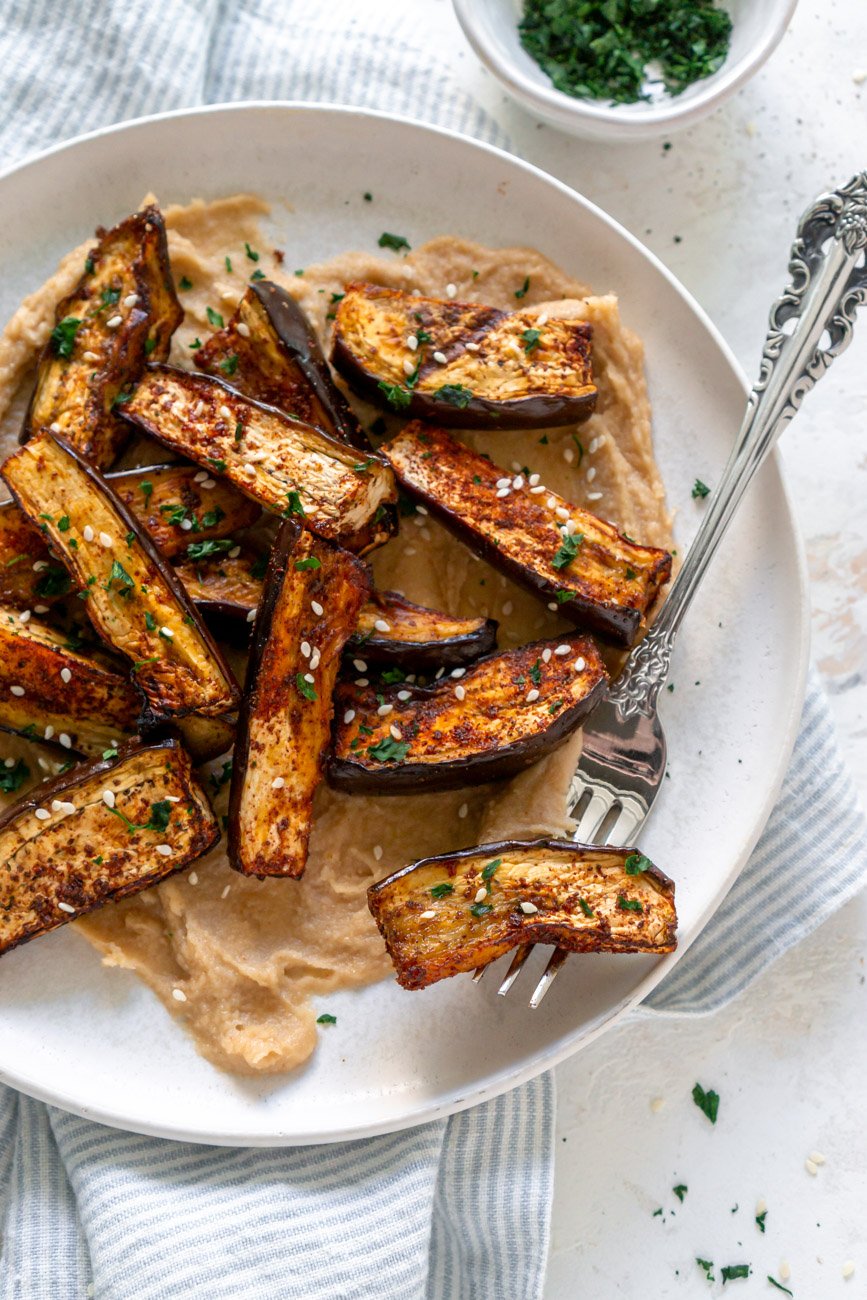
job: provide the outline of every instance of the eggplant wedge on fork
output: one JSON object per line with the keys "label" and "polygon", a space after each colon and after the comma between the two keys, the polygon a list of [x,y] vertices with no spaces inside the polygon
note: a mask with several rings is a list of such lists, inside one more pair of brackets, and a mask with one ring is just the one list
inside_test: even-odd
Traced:
{"label": "eggplant wedge on fork", "polygon": [[385,794],[458,788],[513,776],[551,752],[578,727],[607,692],[607,673],[592,640],[574,635],[559,641],[541,641],[481,659],[464,671],[459,669],[428,687],[388,686],[380,689],[343,682],[335,693],[335,738],[327,775],[331,784],[350,793]]}
{"label": "eggplant wedge on fork", "polygon": [[31,440],[2,465],[2,475],[22,510],[38,525],[61,558],[83,600],[91,622],[105,641],[132,661],[133,679],[147,701],[142,722],[150,725],[190,713],[220,715],[236,706],[240,693],[229,669],[169,565],[101,475],[79,453],[58,438],[43,434]]}
{"label": "eggplant wedge on fork", "polygon": [[414,422],[383,448],[402,486],[473,551],[571,621],[623,646],[634,644],[647,611],[670,576],[672,557],[666,550],[643,546],[623,536],[614,526],[538,484],[533,485],[464,446],[442,429]]}
{"label": "eggplant wedge on fork", "polygon": [[210,849],[221,838],[218,823],[191,767],[190,758],[176,740],[170,739],[149,746],[133,741],[113,759],[84,765],[52,781],[35,787],[0,817],[0,954],[104,905],[159,883],[166,876],[185,867]]}
{"label": "eggplant wedge on fork", "polygon": [[522,944],[553,944],[575,953],[667,953],[675,949],[677,922],[673,882],[635,849],[580,845],[568,840],[545,839],[490,843],[410,864],[370,887],[367,899],[403,988],[419,990],[445,978],[485,965]]}
{"label": "eggplant wedge on fork", "polygon": [[212,336],[195,356],[196,365],[205,372],[227,380],[242,394],[277,409],[360,449],[369,451],[369,442],[348,402],[335,384],[317,338],[303,310],[285,289],[268,280],[250,286],[228,324]]}
{"label": "eggplant wedge on fork", "polygon": [[330,740],[333,690],[344,646],[369,591],[370,579],[365,565],[355,557],[287,521],[276,539],[265,581],[265,595],[257,614],[234,755],[229,812],[229,857],[235,869],[247,875],[300,877],[306,864],[314,794],[320,781]]}
{"label": "eggplant wedge on fork", "polygon": [[361,554],[387,540],[396,528],[396,487],[388,465],[374,453],[361,453],[312,426],[245,397],[217,379],[165,366],[150,366],[123,409],[125,417],[154,438],[218,476],[223,476],[264,508],[286,518],[297,517],[307,528]]}
{"label": "eggplant wedge on fork", "polygon": [[477,304],[427,298],[367,283],[349,284],[337,309],[333,337],[332,363],[357,393],[376,404],[407,416],[464,428],[511,429],[550,427],[575,423],[587,417],[595,408],[596,388],[592,378],[590,351],[591,326],[586,322],[540,317],[536,312],[508,312]]}
{"label": "eggplant wedge on fork", "polygon": [[22,442],[43,428],[63,435],[84,457],[103,469],[112,463],[129,436],[130,429],[117,414],[148,360],[166,360],[173,333],[184,316],[171,279],[164,224],[158,208],[152,206],[132,215],[108,232],[97,232],[101,239],[86,257],[83,276],[74,291],[57,305],[55,325],[39,363],[35,390],[25,417]]}

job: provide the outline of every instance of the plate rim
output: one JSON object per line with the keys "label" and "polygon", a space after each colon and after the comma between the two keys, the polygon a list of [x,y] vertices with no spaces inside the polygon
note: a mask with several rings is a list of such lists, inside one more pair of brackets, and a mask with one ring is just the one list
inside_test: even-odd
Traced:
{"label": "plate rim", "polygon": [[[601,1036],[640,1004],[686,953],[723,902],[742,871],[764,829],[782,786],[797,737],[806,689],[811,633],[809,585],[805,547],[778,449],[773,451],[766,464],[775,474],[794,547],[799,623],[794,686],[779,748],[777,766],[758,815],[717,894],[701,913],[690,939],[661,959],[619,1002],[608,1008],[578,1039],[559,1043],[517,1067],[507,1065],[474,1087],[439,1102],[422,1101],[399,1117],[297,1135],[279,1131],[256,1135],[180,1127],[135,1120],[101,1106],[90,1107],[64,1094],[62,1084],[52,1088],[0,1066],[0,1082],[47,1104],[108,1127],[176,1141],[187,1141],[207,1145],[255,1147],[307,1146],[356,1140],[400,1131],[452,1115],[505,1093],[569,1058]],[[591,213],[640,254],[699,319],[740,384],[746,399],[750,386],[734,352],[704,309],[655,253],[596,203],[542,168],[499,147],[460,132],[404,115],[328,102],[266,99],[216,103],[140,116],[82,133],[0,169],[0,185],[57,155],[94,140],[169,121],[229,113],[238,115],[262,110],[364,118],[410,128],[478,150],[556,189]]]}

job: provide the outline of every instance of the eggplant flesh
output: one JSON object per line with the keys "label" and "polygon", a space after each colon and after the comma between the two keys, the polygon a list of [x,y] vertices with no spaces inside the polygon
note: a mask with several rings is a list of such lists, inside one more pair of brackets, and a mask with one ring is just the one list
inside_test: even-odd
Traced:
{"label": "eggplant flesh", "polygon": [[302,308],[284,288],[268,280],[250,286],[227,325],[213,335],[195,355],[196,365],[206,373],[228,380],[239,392],[365,451],[371,446],[350,406],[336,385],[317,338]]}
{"label": "eggplant flesh", "polygon": [[305,869],[313,812],[313,797],[321,779],[330,739],[333,691],[343,649],[370,588],[369,574],[362,562],[287,520],[276,539],[265,580],[265,595],[257,614],[234,755],[229,810],[229,857],[235,869],[247,875],[299,877]]}
{"label": "eggplant flesh", "polygon": [[420,671],[453,668],[469,663],[495,649],[498,624],[495,620],[478,617],[463,618],[416,604],[396,591],[372,592],[371,600],[360,611],[357,628],[347,644],[347,651],[365,661],[384,666],[398,666]]}
{"label": "eggplant flesh", "polygon": [[72,448],[55,437],[42,435],[31,440],[4,463],[1,473],[23,511],[42,528],[82,595],[90,621],[106,642],[132,661],[133,679],[147,701],[141,721],[146,726],[190,713],[222,714],[236,706],[239,696],[238,686],[172,570],[101,475]]}
{"label": "eggplant flesh", "polygon": [[158,208],[154,205],[131,215],[111,230],[98,232],[99,242],[88,254],[81,280],[71,294],[57,305],[55,327],[39,361],[35,390],[25,417],[22,442],[43,428],[62,435],[89,460],[103,469],[114,460],[131,432],[117,414],[149,358],[163,361],[168,355],[172,334],[184,316],[171,279],[164,223]]}
{"label": "eggplant flesh", "polygon": [[51,782],[38,786],[0,817],[0,954],[110,902],[144,890],[197,859],[220,839],[219,826],[182,746],[172,738],[151,746],[132,741],[113,759],[80,766]]}
{"label": "eggplant flesh", "polygon": [[331,361],[355,391],[381,407],[441,424],[466,428],[512,429],[550,427],[575,423],[587,417],[595,407],[596,393],[591,364],[591,326],[586,322],[548,318],[540,325],[536,312],[507,312],[477,304],[426,298],[372,284],[349,284],[336,312]]}
{"label": "eggplant flesh", "polygon": [[630,647],[637,639],[648,611],[671,574],[672,555],[659,548],[643,546],[620,534],[614,526],[543,487],[526,483],[507,492],[498,485],[516,477],[455,440],[445,430],[413,422],[383,449],[401,484],[474,552],[578,626],[585,627],[618,644]]}
{"label": "eggplant flesh", "polygon": [[391,470],[378,455],[361,453],[316,428],[245,397],[217,379],[165,366],[150,366],[124,409],[124,416],[157,440],[227,480],[266,509],[285,518],[294,517],[317,534],[361,554],[385,542],[396,528],[396,491]]}
{"label": "eggplant flesh", "polygon": [[635,849],[582,845],[568,840],[546,839],[490,843],[410,864],[369,888],[368,904],[384,939],[401,986],[416,990],[489,963],[522,944],[553,944],[575,953],[666,953],[675,950],[677,921],[673,883]]}
{"label": "eggplant flesh", "polygon": [[480,659],[456,679],[453,675],[428,687],[389,686],[375,689],[345,682],[335,691],[335,736],[327,774],[331,785],[349,792],[388,794],[419,790],[452,789],[513,776],[551,752],[578,727],[607,692],[607,673],[592,640],[574,635],[559,641],[542,641]]}

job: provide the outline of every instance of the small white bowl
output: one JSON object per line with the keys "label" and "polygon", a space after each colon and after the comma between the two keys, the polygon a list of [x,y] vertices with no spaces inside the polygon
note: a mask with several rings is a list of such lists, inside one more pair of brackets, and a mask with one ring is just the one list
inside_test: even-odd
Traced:
{"label": "small white bowl", "polygon": [[650,102],[615,104],[571,97],[559,91],[519,42],[518,24],[524,8],[523,0],[452,0],[458,21],[478,57],[511,95],[534,114],[575,135],[599,140],[628,141],[657,137],[692,124],[718,107],[762,65],[782,38],[798,0],[724,0],[733,23],[730,50],[725,62],[716,73],[693,84],[677,96],[666,94]]}

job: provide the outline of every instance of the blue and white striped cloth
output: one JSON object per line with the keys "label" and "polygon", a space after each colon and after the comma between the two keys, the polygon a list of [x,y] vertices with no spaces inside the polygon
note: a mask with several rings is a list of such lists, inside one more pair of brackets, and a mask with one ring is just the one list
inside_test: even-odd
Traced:
{"label": "blue and white striped cloth", "polygon": [[[121,1133],[59,1111],[0,1087],[0,1300],[241,1300],[532,1300],[541,1294],[547,1253],[553,1169],[553,1081],[547,1075],[472,1111],[402,1133],[319,1148],[252,1150],[202,1147]],[[3,0],[0,17],[0,167],[79,132],[134,116],[207,102],[275,98],[353,103],[438,122],[508,148],[504,132],[425,47],[424,0],[328,0],[83,0]],[[778,805],[747,869],[702,937],[641,1013],[696,1015],[719,1007],[853,895],[867,877],[867,832],[835,744],[827,705],[818,684],[811,680],[799,743]]]}

